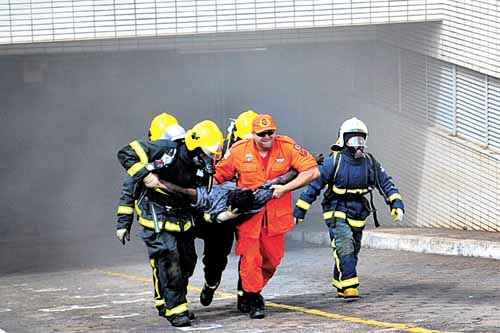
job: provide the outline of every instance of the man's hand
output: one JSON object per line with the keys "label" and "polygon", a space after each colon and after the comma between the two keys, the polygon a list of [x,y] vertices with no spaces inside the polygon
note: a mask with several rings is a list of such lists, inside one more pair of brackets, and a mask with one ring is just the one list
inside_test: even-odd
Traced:
{"label": "man's hand", "polygon": [[288,191],[285,185],[273,185],[272,184],[271,189],[273,189],[273,198],[279,199],[280,198],[285,194],[289,192]]}
{"label": "man's hand", "polygon": [[400,208],[393,208],[391,211],[391,216],[393,220],[395,223],[400,222],[403,220],[404,215],[404,211]]}
{"label": "man's hand", "polygon": [[150,173],[145,177],[144,177],[143,181],[146,187],[150,188],[154,188],[162,186],[161,185],[159,178],[156,174],[152,173]]}
{"label": "man's hand", "polygon": [[116,230],[116,234],[117,238],[121,241],[124,246],[126,241],[130,241],[130,233],[128,229],[126,228],[121,228],[123,229],[118,229]]}

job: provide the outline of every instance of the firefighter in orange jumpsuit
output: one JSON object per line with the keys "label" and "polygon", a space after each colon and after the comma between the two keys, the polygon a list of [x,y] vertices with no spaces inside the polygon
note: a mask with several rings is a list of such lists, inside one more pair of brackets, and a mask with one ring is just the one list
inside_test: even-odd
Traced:
{"label": "firefighter in orange jumpsuit", "polygon": [[220,183],[237,178],[237,187],[255,189],[267,181],[288,172],[292,167],[299,172],[298,176],[292,181],[284,185],[274,185],[273,197],[260,212],[238,226],[236,252],[240,257],[240,266],[239,271],[244,292],[238,298],[238,309],[242,312],[248,312],[252,319],[265,318],[264,300],[260,293],[274,273],[284,254],[285,240],[285,234],[293,228],[294,224],[292,213],[292,198],[291,191],[306,185],[319,176],[319,170],[313,156],[289,137],[276,134],[277,127],[275,122],[270,115],[261,114],[254,119],[252,125],[252,138],[242,140],[234,144],[221,162],[217,165],[215,179]]}

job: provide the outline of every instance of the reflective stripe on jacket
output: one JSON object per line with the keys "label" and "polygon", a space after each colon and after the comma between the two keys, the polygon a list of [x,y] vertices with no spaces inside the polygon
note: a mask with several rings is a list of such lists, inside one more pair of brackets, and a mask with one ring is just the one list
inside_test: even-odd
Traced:
{"label": "reflective stripe on jacket", "polygon": [[[351,225],[359,227],[363,226],[366,219],[370,213],[369,207],[367,199],[363,195],[368,193],[368,188],[375,188],[376,183],[374,168],[370,159],[366,158],[355,159],[345,150],[327,159],[320,167],[320,177],[309,184],[301,194],[297,202],[297,206],[307,211],[310,206],[324,188],[331,186],[330,193],[325,192],[325,194],[322,204],[325,220],[334,217],[348,219]],[[399,208],[404,209],[404,205],[399,191],[394,184],[391,178],[379,164],[379,168],[377,173],[381,191],[386,195],[392,208]],[[339,158],[339,162],[335,166],[335,158]],[[333,180],[333,185],[329,183]]]}
{"label": "reflective stripe on jacket", "polygon": [[[121,149],[118,153],[118,159],[127,172],[131,180],[129,186],[137,190],[132,194],[135,201],[135,212],[141,225],[147,228],[154,228],[154,215],[161,228],[170,231],[187,231],[193,224],[194,212],[188,201],[166,193],[159,189],[146,189],[143,185],[142,180],[149,172],[147,164],[164,159],[165,154],[169,156],[170,163],[158,168],[153,171],[159,178],[183,187],[192,188],[199,186],[201,181],[200,171],[188,155],[186,145],[181,141],[159,140],[153,142],[137,140]],[[129,212],[130,202],[126,205],[120,205],[119,212]]]}

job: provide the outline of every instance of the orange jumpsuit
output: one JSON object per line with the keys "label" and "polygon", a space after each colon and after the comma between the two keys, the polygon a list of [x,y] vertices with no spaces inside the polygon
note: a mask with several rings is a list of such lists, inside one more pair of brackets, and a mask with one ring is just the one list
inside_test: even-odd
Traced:
{"label": "orange jumpsuit", "polygon": [[[244,291],[254,293],[260,293],[268,281],[272,277],[284,254],[285,240],[285,233],[292,229],[294,225],[292,213],[292,193],[288,193],[280,198],[270,200],[262,210],[243,223],[238,226],[237,235],[236,255],[241,256],[240,265],[240,275]],[[252,139],[241,140],[233,145],[229,153],[217,166],[215,178],[219,183],[236,178],[238,187],[254,189],[262,185],[267,181],[283,174],[293,167],[300,173],[318,165],[313,156],[292,139],[286,136],[277,135],[272,147],[265,160],[261,157]]]}

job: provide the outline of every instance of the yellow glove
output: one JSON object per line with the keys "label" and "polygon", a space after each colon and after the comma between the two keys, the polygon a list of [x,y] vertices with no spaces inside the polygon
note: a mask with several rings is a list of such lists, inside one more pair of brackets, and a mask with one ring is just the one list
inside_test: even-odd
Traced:
{"label": "yellow glove", "polygon": [[400,222],[403,220],[404,212],[401,208],[393,208],[391,211],[391,215],[393,222],[398,223],[396,222]]}

